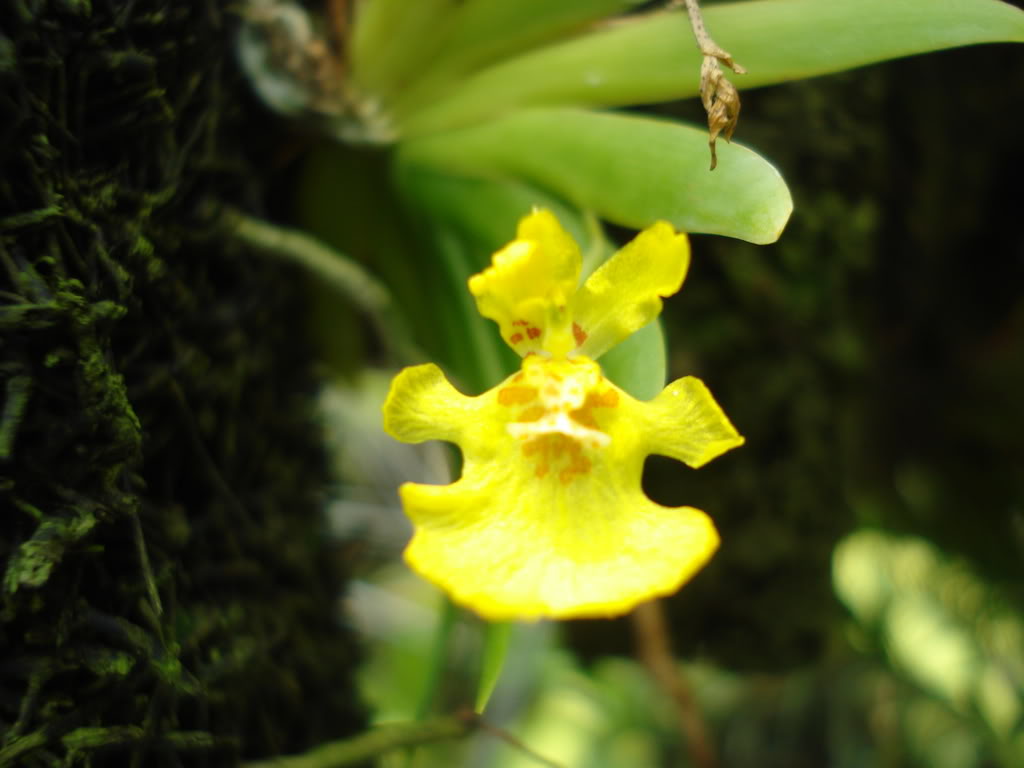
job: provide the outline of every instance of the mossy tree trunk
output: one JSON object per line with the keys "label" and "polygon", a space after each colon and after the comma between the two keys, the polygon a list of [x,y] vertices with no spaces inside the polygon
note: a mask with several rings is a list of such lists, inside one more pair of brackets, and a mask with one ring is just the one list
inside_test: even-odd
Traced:
{"label": "mossy tree trunk", "polygon": [[240,758],[294,751],[360,729],[363,717],[353,689],[354,643],[333,616],[341,577],[319,534],[324,463],[311,407],[315,387],[302,338],[301,277],[204,232],[198,213],[212,201],[258,208],[264,184],[255,158],[267,145],[231,59],[231,20],[219,3],[160,0],[10,0],[0,10],[0,569],[0,766],[105,765],[234,765]]}

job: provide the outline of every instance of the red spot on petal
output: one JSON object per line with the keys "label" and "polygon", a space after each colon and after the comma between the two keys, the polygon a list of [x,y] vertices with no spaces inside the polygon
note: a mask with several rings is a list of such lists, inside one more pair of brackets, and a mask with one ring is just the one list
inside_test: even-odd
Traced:
{"label": "red spot on petal", "polygon": [[517,319],[519,320],[513,320],[512,323],[513,326],[526,326],[528,325],[528,321],[521,319]]}
{"label": "red spot on petal", "polygon": [[538,338],[541,334],[540,328],[532,327],[528,327],[527,330],[527,334],[530,339],[534,339]]}
{"label": "red spot on petal", "polygon": [[510,337],[509,338],[509,342],[513,345],[518,344],[524,340],[523,334],[517,332]]}
{"label": "red spot on petal", "polygon": [[577,346],[581,346],[585,341],[589,335],[574,321],[572,329]]}

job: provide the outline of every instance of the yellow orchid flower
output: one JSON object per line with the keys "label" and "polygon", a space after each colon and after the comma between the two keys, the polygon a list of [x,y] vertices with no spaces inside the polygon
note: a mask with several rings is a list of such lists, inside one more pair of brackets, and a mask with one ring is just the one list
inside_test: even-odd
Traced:
{"label": "yellow orchid flower", "polygon": [[448,486],[403,483],[401,501],[416,530],[404,556],[412,568],[444,589],[457,601],[490,620],[613,616],[626,612],[644,600],[675,591],[706,563],[720,541],[709,516],[691,507],[669,508],[650,501],[640,488],[643,463],[649,454],[667,455],[696,468],[744,442],[700,380],[688,376],[672,383],[650,402],[638,401],[605,378],[595,358],[658,316],[662,298],[679,290],[689,263],[688,240],[663,221],[643,231],[578,287],[582,259],[577,245],[548,210],[537,210],[520,220],[516,239],[494,255],[492,265],[468,281],[480,312],[498,323],[503,339],[523,357],[521,370],[475,398],[458,392],[434,363],[405,368],[395,379],[383,408],[386,432],[407,443],[436,439],[457,443],[463,452],[462,477]]}

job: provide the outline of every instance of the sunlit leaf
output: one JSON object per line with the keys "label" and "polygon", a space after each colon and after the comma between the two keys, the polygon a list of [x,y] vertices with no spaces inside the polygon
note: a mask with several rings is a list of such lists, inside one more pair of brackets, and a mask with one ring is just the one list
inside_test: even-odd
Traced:
{"label": "sunlit leaf", "polygon": [[[1024,42],[1024,11],[997,0],[755,0],[707,7],[704,14],[709,31],[749,72],[734,79],[741,90],[824,74],[903,56],[990,41]],[[683,13],[660,13],[612,25],[571,40],[535,50],[483,70],[449,93],[439,94],[435,102],[397,115],[403,135],[419,135],[470,123],[524,107],[561,105],[608,106],[659,102],[694,96],[698,93],[700,56]]]}
{"label": "sunlit leaf", "polygon": [[626,9],[641,0],[564,0],[554,3],[549,0],[415,0],[364,0],[358,6],[350,47],[354,93],[371,94],[375,101],[406,105],[430,103],[438,93],[448,90],[451,82],[468,72],[479,70],[495,62],[583,29],[590,23]]}
{"label": "sunlit leaf", "polygon": [[683,231],[720,234],[760,243],[776,241],[791,213],[792,201],[784,181],[774,167],[751,150],[735,144],[719,148],[719,169],[709,173],[707,135],[702,129],[640,117],[569,109],[534,109],[453,132],[404,143],[400,150],[402,162],[479,178],[519,178],[559,196],[614,223],[638,229],[664,218]]}
{"label": "sunlit leaf", "polygon": [[473,72],[502,59],[582,29],[588,24],[638,4],[638,0],[479,0],[460,4],[445,23],[446,34],[443,46],[427,68],[421,70],[419,77],[395,97],[395,109],[408,112],[434,100],[453,80],[466,73]]}
{"label": "sunlit leaf", "polygon": [[947,557],[926,539],[899,537],[871,529],[853,532],[838,545],[833,556],[833,584],[838,597],[850,611],[861,630],[877,640],[895,670],[962,715],[979,718],[1000,751],[1011,752],[1018,737],[1024,708],[1024,625],[998,588],[985,582],[963,562]]}
{"label": "sunlit leaf", "polygon": [[442,44],[455,10],[459,5],[458,0],[417,0],[413,3],[403,0],[362,0],[357,6],[356,19],[349,43],[348,57],[356,90],[380,98],[404,85],[409,78],[421,72],[425,61],[431,59]]}

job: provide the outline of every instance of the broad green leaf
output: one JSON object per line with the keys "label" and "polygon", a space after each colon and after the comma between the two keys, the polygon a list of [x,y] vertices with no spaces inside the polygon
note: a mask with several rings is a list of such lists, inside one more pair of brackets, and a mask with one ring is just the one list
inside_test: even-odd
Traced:
{"label": "broad green leaf", "polygon": [[469,276],[487,266],[493,253],[514,238],[519,219],[536,207],[549,208],[580,245],[584,256],[584,269],[593,268],[610,253],[594,219],[551,193],[521,179],[502,179],[462,176],[428,165],[407,161],[407,155],[400,154],[394,166],[394,179],[405,200],[413,205],[422,217],[439,226],[455,230],[475,251],[469,266],[472,271],[458,277],[464,288]]}
{"label": "broad green leaf", "polygon": [[443,44],[454,10],[459,4],[458,0],[363,0],[358,5],[348,53],[351,64],[351,75],[357,93],[372,94],[376,101],[386,98],[388,94],[402,87],[421,72]]}
{"label": "broad green leaf", "polygon": [[[733,79],[740,90],[825,74],[905,56],[959,46],[992,42],[1024,42],[1024,12],[999,0],[754,0],[708,7],[704,12],[707,28],[718,43],[731,52],[749,73]],[[696,96],[699,85],[700,56],[683,13],[658,13],[602,28],[578,38],[534,50],[485,69],[440,99],[413,112],[396,114],[402,136],[416,136],[471,123],[524,107],[557,105],[608,106],[659,102]]]}
{"label": "broad green leaf", "polygon": [[681,230],[725,235],[761,244],[777,240],[791,212],[793,204],[788,190],[777,170],[754,152],[737,144],[720,146],[718,170],[708,171],[707,133],[703,130],[670,122],[632,116],[570,109],[531,109],[467,128],[403,143],[399,151],[402,164],[424,166],[451,174],[488,179],[520,179],[617,224],[639,229],[664,218]]}
{"label": "broad green leaf", "polygon": [[[433,311],[430,296],[433,275],[427,267],[414,258],[418,245],[409,235],[408,227],[396,226],[402,211],[387,181],[387,159],[379,153],[359,152],[342,144],[322,142],[308,157],[293,199],[295,220],[309,233],[360,263],[385,283],[408,328],[422,329]],[[318,280],[310,286],[310,311],[314,334],[322,348],[322,355],[338,370],[348,370],[366,356],[362,343],[365,334],[354,332],[358,325],[347,302],[339,301],[337,293]],[[427,339],[419,338],[418,342],[425,352],[434,352]],[[394,360],[395,364],[413,362],[408,360]]]}
{"label": "broad green leaf", "polygon": [[409,112],[434,101],[451,87],[450,83],[467,73],[477,71],[502,59],[581,30],[591,23],[635,5],[641,0],[487,0],[472,0],[463,3],[450,14],[443,46],[429,67],[421,70],[421,76],[396,95],[392,107],[399,112]]}

